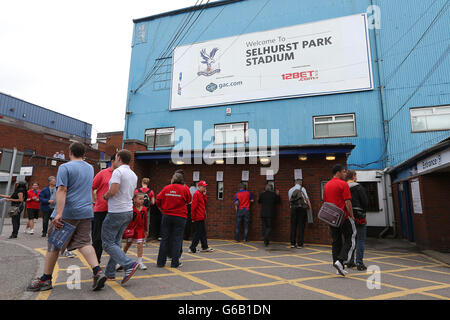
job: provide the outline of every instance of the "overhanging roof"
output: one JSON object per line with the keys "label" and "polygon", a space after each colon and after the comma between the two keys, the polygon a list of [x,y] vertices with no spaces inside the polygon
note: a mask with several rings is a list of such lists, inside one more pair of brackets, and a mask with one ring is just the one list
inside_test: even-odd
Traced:
{"label": "overhanging roof", "polygon": [[[295,156],[301,154],[349,154],[356,146],[347,142],[342,144],[327,144],[303,145],[279,146],[279,156]],[[136,160],[166,160],[171,159],[172,150],[153,150],[151,151],[136,151],[135,156]],[[186,153],[191,154],[191,158],[202,154],[203,150],[184,150]],[[254,151],[258,151],[258,148],[245,148],[245,152]],[[223,152],[234,151],[242,151],[239,149],[232,149],[228,150],[224,147]],[[269,147],[268,146],[267,151],[274,150]]]}

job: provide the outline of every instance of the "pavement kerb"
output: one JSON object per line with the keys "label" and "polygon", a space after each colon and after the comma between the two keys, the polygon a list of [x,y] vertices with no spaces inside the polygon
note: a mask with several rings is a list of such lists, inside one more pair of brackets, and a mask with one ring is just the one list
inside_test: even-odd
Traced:
{"label": "pavement kerb", "polygon": [[[33,278],[35,278],[41,276],[44,268],[44,266],[45,260],[43,256],[37,252],[29,247],[19,243],[10,241],[0,240],[0,242],[6,245],[7,246],[19,246],[23,248],[27,251],[30,252],[31,255],[35,257],[38,263],[37,269]],[[25,290],[27,288],[24,288],[25,292],[16,300],[29,300],[29,299],[34,293]]]}

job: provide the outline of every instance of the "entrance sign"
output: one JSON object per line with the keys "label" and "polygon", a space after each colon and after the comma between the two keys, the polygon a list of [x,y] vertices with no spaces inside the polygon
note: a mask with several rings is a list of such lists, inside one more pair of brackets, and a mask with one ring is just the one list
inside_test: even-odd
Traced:
{"label": "entrance sign", "polygon": [[369,90],[373,90],[372,70],[367,18],[366,13],[343,17],[259,32],[251,33],[181,46],[175,48],[172,57],[172,78],[170,110],[175,110],[268,100]]}

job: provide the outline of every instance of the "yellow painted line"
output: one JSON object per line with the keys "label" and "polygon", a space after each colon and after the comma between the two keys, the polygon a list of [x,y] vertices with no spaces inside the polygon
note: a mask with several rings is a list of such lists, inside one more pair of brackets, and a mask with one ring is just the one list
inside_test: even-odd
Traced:
{"label": "yellow painted line", "polygon": [[402,291],[384,294],[375,296],[366,299],[369,300],[383,300],[401,297],[403,297],[407,295],[416,294],[420,294],[429,291],[437,290],[441,289],[448,288],[450,287],[450,283],[449,285],[443,285],[424,287],[422,288],[410,289]]}
{"label": "yellow painted line", "polygon": [[426,271],[442,274],[450,275],[450,273],[442,271],[437,270],[433,270],[427,269],[425,268],[430,268],[442,266],[447,266],[444,264],[439,264],[441,265],[429,266],[425,266],[424,269]]}
{"label": "yellow painted line", "polygon": [[[252,270],[248,268],[242,268],[242,270],[261,276],[271,278],[289,284],[311,291],[329,296],[333,297],[338,299],[351,300],[352,298],[325,290],[312,287],[303,284],[297,283],[294,281],[285,279],[278,276],[275,276],[262,273]],[[282,265],[287,266],[293,267],[291,266],[286,264],[280,263],[278,264]],[[258,260],[264,258],[257,258]],[[222,251],[219,248],[218,251]],[[312,259],[315,260],[317,259]],[[324,261],[319,261],[322,262]]]}
{"label": "yellow painted line", "polygon": [[[136,297],[130,292],[122,286],[117,283],[118,282],[112,281],[106,281],[106,284],[112,288],[118,295],[125,299],[130,300],[136,300]],[[76,255],[84,265],[90,269],[92,269],[81,253],[77,250],[77,251]]]}
{"label": "yellow painted line", "polygon": [[[213,284],[181,271],[176,268],[166,268],[176,275],[178,275],[188,279],[194,282],[202,285],[209,288],[214,289],[230,297],[231,298],[238,300],[246,300],[248,299],[231,291],[227,290],[225,290],[221,287]],[[146,260],[153,263],[157,262],[153,260],[145,257],[142,258]]]}
{"label": "yellow painted line", "polygon": [[[53,290],[48,290],[44,291],[40,291],[36,298],[36,300],[48,300],[49,297],[52,291]],[[58,276],[59,271],[60,271],[58,262],[56,262],[53,273],[52,278],[52,282],[54,282],[56,283]],[[34,249],[38,252],[45,257],[48,250],[39,248],[40,249]]]}

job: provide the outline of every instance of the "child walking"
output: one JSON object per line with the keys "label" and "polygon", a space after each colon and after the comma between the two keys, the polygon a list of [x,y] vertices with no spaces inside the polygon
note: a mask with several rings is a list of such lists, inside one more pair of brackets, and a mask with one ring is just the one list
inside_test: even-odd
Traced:
{"label": "child walking", "polygon": [[148,235],[147,209],[144,205],[144,201],[145,195],[142,193],[136,193],[133,198],[133,220],[130,222],[125,231],[122,238],[126,240],[124,249],[125,254],[131,246],[133,242],[137,243],[137,254],[138,258],[137,262],[139,265],[139,269],[144,270],[148,268],[142,263],[143,249],[143,245]]}
{"label": "child walking", "polygon": [[194,233],[192,242],[188,252],[192,253],[196,253],[196,248],[200,240],[202,248],[201,252],[211,252],[215,250],[209,247],[208,246],[206,232],[205,222],[206,216],[206,203],[207,205],[206,187],[207,185],[205,181],[200,181],[198,184],[198,190],[194,194],[191,207],[191,216],[194,228]]}

